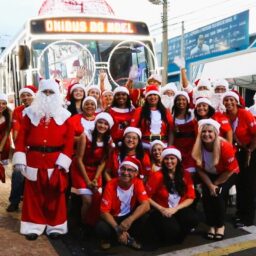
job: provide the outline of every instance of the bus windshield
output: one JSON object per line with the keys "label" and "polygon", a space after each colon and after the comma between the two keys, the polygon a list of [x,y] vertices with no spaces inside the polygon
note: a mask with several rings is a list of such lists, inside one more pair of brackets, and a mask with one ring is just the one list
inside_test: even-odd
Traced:
{"label": "bus windshield", "polygon": [[79,77],[81,83],[83,83],[87,86],[91,84],[97,84],[98,72],[105,69],[112,87],[125,84],[129,76],[130,68],[135,66],[137,70],[137,76],[134,81],[136,87],[143,87],[145,84],[152,70],[155,70],[156,66],[155,59],[152,50],[152,46],[150,41],[122,41],[124,42],[105,40],[61,40],[57,41],[49,40],[37,40],[32,42],[32,64],[34,72],[34,75],[39,74],[40,77],[57,79],[63,82],[63,84],[67,86],[71,83],[72,79]]}

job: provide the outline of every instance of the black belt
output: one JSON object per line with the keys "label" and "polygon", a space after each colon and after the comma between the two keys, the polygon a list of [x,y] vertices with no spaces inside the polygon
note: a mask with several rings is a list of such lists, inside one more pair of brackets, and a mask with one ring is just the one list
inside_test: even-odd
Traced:
{"label": "black belt", "polygon": [[163,135],[165,136],[159,135],[152,135],[148,136],[143,136],[142,139],[147,140],[151,142],[155,140],[167,141],[168,137],[169,136]]}
{"label": "black belt", "polygon": [[29,146],[28,149],[32,151],[37,151],[45,153],[49,153],[58,152],[63,150],[64,146],[52,147],[46,146],[48,147],[42,146]]}

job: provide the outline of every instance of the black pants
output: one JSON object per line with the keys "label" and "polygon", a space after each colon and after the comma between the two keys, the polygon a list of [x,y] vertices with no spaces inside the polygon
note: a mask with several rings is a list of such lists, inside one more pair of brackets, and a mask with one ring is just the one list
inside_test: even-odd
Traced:
{"label": "black pants", "polygon": [[154,241],[159,240],[158,242],[164,242],[169,244],[178,243],[182,242],[189,231],[193,228],[197,227],[199,220],[198,216],[195,210],[191,207],[187,207],[182,209],[175,213],[172,217],[168,218],[163,216],[159,211],[154,209],[150,213],[149,221],[148,225],[152,226],[153,233],[150,235]]}
{"label": "black pants", "polygon": [[[216,197],[215,196],[211,196],[210,193],[209,189],[203,182],[202,185],[202,192],[203,196],[202,198],[204,211],[206,218],[206,224],[212,227],[221,227],[224,225],[226,210],[226,202],[228,195],[229,190],[235,183],[237,176],[237,174],[232,174],[226,182],[220,185],[221,189],[221,193]],[[208,174],[208,176],[211,180],[213,182],[219,177],[218,175]]]}
{"label": "black pants", "polygon": [[256,150],[253,151],[251,155],[250,165],[247,167],[245,167],[246,157],[246,150],[239,150],[236,155],[239,165],[240,169],[240,173],[238,175],[236,187],[237,187],[237,217],[241,218],[245,225],[253,225],[255,216],[255,209],[256,187]]}
{"label": "black pants", "polygon": [[[105,221],[101,219],[96,225],[95,229],[96,235],[100,240],[115,241],[117,240],[117,236],[116,232],[110,224]],[[148,216],[149,215],[145,214],[138,219],[133,222],[128,232],[132,237],[141,242],[143,242],[145,222],[146,224]],[[116,222],[119,224],[131,214],[120,217],[115,217]]]}

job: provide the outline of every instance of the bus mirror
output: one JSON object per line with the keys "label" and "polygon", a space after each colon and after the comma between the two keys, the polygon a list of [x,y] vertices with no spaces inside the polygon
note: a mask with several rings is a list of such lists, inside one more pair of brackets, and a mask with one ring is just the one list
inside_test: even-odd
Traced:
{"label": "bus mirror", "polygon": [[19,67],[20,70],[24,70],[29,68],[28,67],[30,62],[30,52],[28,47],[24,45],[20,45],[22,46],[19,46],[18,51]]}

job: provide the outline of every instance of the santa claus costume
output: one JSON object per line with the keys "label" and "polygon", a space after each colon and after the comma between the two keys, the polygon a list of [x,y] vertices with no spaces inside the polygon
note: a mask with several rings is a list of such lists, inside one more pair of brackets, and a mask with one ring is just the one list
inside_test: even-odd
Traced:
{"label": "santa claus costume", "polygon": [[34,240],[46,230],[46,234],[53,238],[59,237],[59,235],[67,233],[67,222],[66,209],[65,190],[67,186],[67,174],[71,162],[71,158],[73,151],[73,141],[74,135],[72,126],[68,119],[71,115],[67,110],[63,108],[63,102],[60,95],[59,86],[54,80],[40,80],[39,90],[31,106],[24,110],[25,116],[19,133],[17,138],[15,152],[13,158],[13,162],[14,168],[19,169],[25,177],[25,186],[23,206],[22,211],[20,232],[25,235],[28,240]]}

